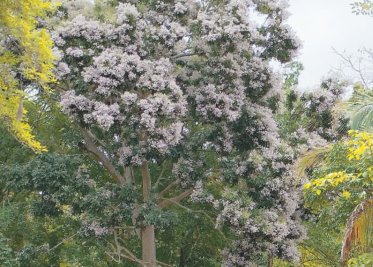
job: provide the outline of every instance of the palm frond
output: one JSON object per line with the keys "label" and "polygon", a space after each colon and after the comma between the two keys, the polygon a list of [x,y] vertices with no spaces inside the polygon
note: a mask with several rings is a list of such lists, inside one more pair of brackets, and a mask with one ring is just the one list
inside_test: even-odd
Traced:
{"label": "palm frond", "polygon": [[300,157],[295,166],[295,175],[297,179],[305,178],[307,175],[306,171],[311,168],[321,163],[323,160],[326,154],[330,151],[332,147],[330,146],[325,146],[327,147],[322,147],[313,149],[309,151],[301,157]]}
{"label": "palm frond", "polygon": [[373,130],[373,91],[369,90],[364,90],[360,89],[355,91],[352,97],[348,102],[348,109],[351,113],[351,128],[356,130],[360,130],[369,131]]}
{"label": "palm frond", "polygon": [[365,253],[372,252],[373,248],[373,199],[368,199],[359,204],[351,214],[349,219],[347,225],[342,246],[341,257],[341,262],[343,266],[345,266],[349,258],[353,256],[353,253]]}

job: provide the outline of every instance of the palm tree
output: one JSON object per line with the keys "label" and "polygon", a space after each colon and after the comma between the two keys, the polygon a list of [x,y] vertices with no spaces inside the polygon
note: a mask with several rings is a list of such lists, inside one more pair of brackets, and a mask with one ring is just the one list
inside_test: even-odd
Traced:
{"label": "palm tree", "polygon": [[353,95],[348,102],[348,109],[351,115],[350,118],[350,123],[351,129],[358,130],[367,131],[371,132],[373,129],[373,90],[365,89],[360,85],[355,86]]}

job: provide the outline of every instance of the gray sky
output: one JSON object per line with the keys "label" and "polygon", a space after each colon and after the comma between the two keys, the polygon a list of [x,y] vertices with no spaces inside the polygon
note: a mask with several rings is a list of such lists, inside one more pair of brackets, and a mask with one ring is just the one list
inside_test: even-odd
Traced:
{"label": "gray sky", "polygon": [[352,14],[350,4],[354,0],[289,0],[291,15],[288,22],[294,30],[303,43],[303,47],[300,53],[299,59],[304,65],[305,69],[300,78],[300,89],[311,89],[318,85],[322,77],[326,76],[332,67],[338,67],[342,61],[333,51],[332,47],[341,52],[345,51],[349,54],[356,54],[358,49],[364,47],[373,49],[373,18],[368,16],[364,16]]}

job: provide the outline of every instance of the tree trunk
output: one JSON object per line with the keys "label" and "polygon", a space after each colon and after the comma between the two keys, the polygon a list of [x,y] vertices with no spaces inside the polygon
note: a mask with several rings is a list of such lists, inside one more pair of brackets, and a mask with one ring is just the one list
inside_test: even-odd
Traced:
{"label": "tree trunk", "polygon": [[268,265],[266,266],[270,267],[273,267],[274,261],[274,260],[273,256],[269,256],[268,259]]}
{"label": "tree trunk", "polygon": [[177,267],[186,267],[186,257],[187,259],[186,255],[187,257],[186,252],[185,245],[183,244],[181,244],[180,249],[179,266]]}
{"label": "tree trunk", "polygon": [[[141,229],[142,249],[142,258],[144,267],[156,267],[156,255],[155,236],[154,225],[147,225]],[[141,167],[141,172],[143,180],[143,194],[144,202],[150,201],[151,191],[151,179],[149,171],[148,163],[144,162]]]}
{"label": "tree trunk", "polygon": [[141,231],[142,245],[142,254],[143,266],[146,267],[156,267],[156,259],[155,238],[154,225],[149,225],[144,228],[143,227]]}

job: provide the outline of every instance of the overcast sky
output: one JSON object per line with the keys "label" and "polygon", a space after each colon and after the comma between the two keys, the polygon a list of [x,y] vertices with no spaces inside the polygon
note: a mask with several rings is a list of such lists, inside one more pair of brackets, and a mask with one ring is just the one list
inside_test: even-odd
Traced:
{"label": "overcast sky", "polygon": [[327,75],[329,71],[332,67],[339,67],[341,60],[333,51],[333,47],[339,51],[354,54],[360,48],[364,47],[373,49],[373,18],[368,16],[364,16],[352,14],[350,4],[354,0],[289,0],[291,15],[288,22],[301,40],[303,44],[299,59],[304,65],[305,69],[300,78],[300,88],[307,89],[311,89],[315,87],[323,77]]}

